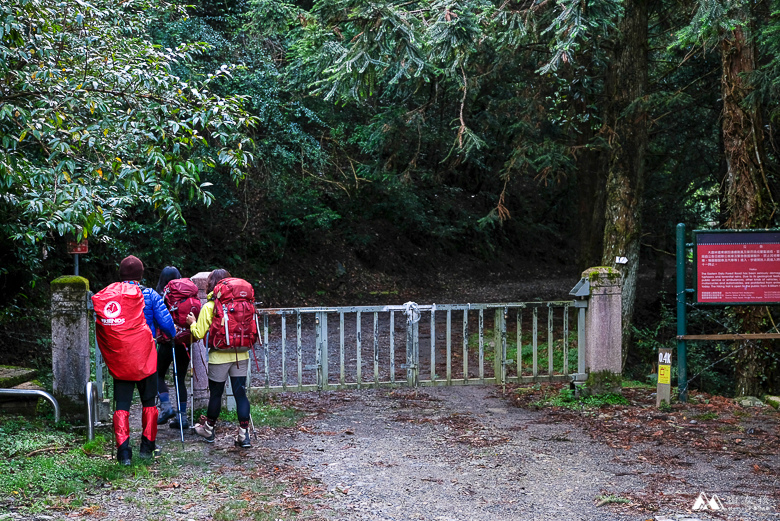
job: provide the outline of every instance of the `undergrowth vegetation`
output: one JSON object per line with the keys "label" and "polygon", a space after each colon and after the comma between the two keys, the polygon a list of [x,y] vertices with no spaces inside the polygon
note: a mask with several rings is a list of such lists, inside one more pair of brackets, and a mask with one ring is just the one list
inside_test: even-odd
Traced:
{"label": "undergrowth vegetation", "polygon": [[[135,456],[130,467],[119,466],[114,456],[115,444],[110,425],[97,428],[94,440],[86,441],[85,430],[64,422],[54,424],[45,418],[29,419],[20,416],[0,415],[0,509],[29,514],[57,511],[73,512],[89,507],[97,500],[96,495],[118,489],[153,490],[162,486],[178,487],[182,479],[197,488],[215,487],[230,491],[234,498],[221,504],[214,514],[214,519],[234,519],[238,517],[265,520],[287,519],[291,512],[269,505],[282,491],[279,485],[264,479],[247,479],[227,473],[210,473],[213,465],[200,449],[204,446],[197,437],[187,435],[184,444],[169,442],[152,463]],[[294,409],[271,404],[252,404],[252,416],[256,429],[294,426],[301,413]],[[222,411],[221,421],[238,423],[234,412]],[[196,493],[190,501],[199,501]]]}
{"label": "undergrowth vegetation", "polygon": [[[552,349],[552,363],[553,371],[563,373],[564,359],[567,359],[568,374],[576,373],[578,366],[578,351],[576,337],[576,333],[570,333],[566,340],[553,336]],[[534,366],[534,350],[532,333],[522,333],[521,340],[521,370],[523,374],[532,374]],[[549,341],[543,336],[537,338],[536,355],[536,366],[538,373],[543,374],[548,373],[550,357]],[[483,334],[483,347],[484,357],[486,365],[492,365],[495,358],[495,342],[494,330],[486,328]],[[512,371],[516,367],[517,359],[517,346],[516,333],[512,332],[507,334],[506,359],[514,361],[508,366]],[[471,333],[469,337],[469,352],[479,354],[479,333]]]}
{"label": "undergrowth vegetation", "polygon": [[574,390],[566,388],[558,390],[550,389],[550,394],[544,393],[542,398],[531,404],[537,407],[560,407],[574,409],[596,409],[604,406],[623,405],[629,405],[629,401],[624,396],[614,393],[609,393],[601,395],[582,396],[578,396]]}

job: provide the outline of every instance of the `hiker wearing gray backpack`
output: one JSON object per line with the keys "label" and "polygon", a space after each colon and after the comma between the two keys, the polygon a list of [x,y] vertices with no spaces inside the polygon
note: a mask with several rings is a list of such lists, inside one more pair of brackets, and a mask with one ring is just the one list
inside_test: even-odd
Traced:
{"label": "hiker wearing gray backpack", "polygon": [[207,280],[208,301],[203,305],[197,318],[191,312],[186,319],[194,340],[204,339],[209,350],[208,365],[208,376],[210,396],[206,416],[201,416],[199,423],[195,425],[195,432],[209,443],[215,442],[215,428],[221,409],[221,399],[229,377],[236,404],[239,425],[234,444],[242,448],[251,448],[249,428],[250,420],[250,404],[246,393],[249,358],[248,350],[259,340],[254,304],[254,292],[250,284],[241,279],[232,278],[227,270],[217,269],[210,274]]}

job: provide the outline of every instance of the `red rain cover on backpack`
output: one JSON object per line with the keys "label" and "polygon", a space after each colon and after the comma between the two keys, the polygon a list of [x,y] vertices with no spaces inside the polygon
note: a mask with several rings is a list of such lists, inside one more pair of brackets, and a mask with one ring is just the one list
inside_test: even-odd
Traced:
{"label": "red rain cover on backpack", "polygon": [[135,284],[118,282],[110,285],[99,292],[92,297],[96,319],[96,334],[98,345],[111,375],[116,379],[134,381],[140,380],[156,372],[157,366],[156,360],[157,356],[154,339],[144,317],[144,299],[141,288]]}
{"label": "red rain cover on backpack", "polygon": [[243,279],[233,278],[225,278],[216,285],[212,293],[215,303],[213,319],[208,332],[208,346],[215,349],[234,350],[238,352],[245,352],[255,344],[258,338],[257,324],[255,320],[254,292],[252,286]]}
{"label": "red rain cover on backpack", "polygon": [[[189,346],[191,342],[190,326],[186,323],[186,316],[191,312],[197,317],[201,308],[201,302],[198,296],[198,287],[188,278],[173,279],[166,285],[163,293],[163,297],[165,304],[171,315],[177,331],[174,341],[177,345],[182,345]],[[163,333],[162,334],[164,340],[171,340],[168,336]]]}

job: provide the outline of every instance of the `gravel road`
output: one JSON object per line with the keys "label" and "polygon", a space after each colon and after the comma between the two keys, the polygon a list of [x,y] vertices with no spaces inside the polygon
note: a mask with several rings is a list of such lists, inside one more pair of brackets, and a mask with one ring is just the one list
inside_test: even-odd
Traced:
{"label": "gravel road", "polygon": [[334,520],[405,520],[410,519],[452,521],[541,520],[602,520],[647,519],[654,515],[621,514],[607,505],[596,506],[600,496],[643,487],[641,476],[627,475],[615,461],[615,450],[595,441],[572,425],[539,423],[539,413],[510,406],[495,396],[495,388],[472,386],[408,391],[366,390],[349,393],[335,393],[329,398],[328,415],[305,423],[297,434],[270,442],[271,447],[294,455],[295,464],[309,468],[311,475],[321,481],[333,495],[323,514]]}

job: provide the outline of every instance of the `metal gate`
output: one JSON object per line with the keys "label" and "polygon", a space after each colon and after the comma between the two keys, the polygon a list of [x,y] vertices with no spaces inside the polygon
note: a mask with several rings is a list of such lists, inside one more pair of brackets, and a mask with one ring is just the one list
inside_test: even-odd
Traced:
{"label": "metal gate", "polygon": [[263,345],[254,354],[253,389],[263,392],[350,389],[372,387],[400,387],[437,386],[546,381],[567,381],[573,373],[582,372],[582,352],[583,310],[576,318],[568,311],[575,306],[575,301],[554,301],[486,304],[419,305],[412,303],[396,306],[278,308],[258,309]]}

